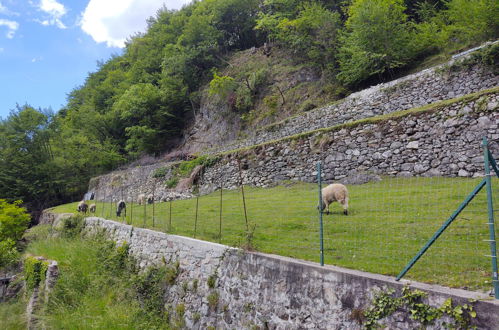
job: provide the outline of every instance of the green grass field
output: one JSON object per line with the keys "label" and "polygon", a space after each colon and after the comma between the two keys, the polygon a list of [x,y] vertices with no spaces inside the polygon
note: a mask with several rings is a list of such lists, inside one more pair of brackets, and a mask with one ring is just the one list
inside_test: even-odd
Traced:
{"label": "green grass field", "polygon": [[[349,216],[344,216],[340,205],[336,203],[331,204],[332,215],[324,215],[324,233],[325,263],[365,271],[396,276],[433,234],[449,217],[482,179],[443,178],[385,178],[381,181],[349,187],[350,197]],[[246,203],[249,226],[254,228],[252,245],[258,251],[319,262],[319,218],[317,209],[318,191],[316,184],[290,183],[285,185],[264,189],[245,186]],[[475,290],[491,290],[491,271],[490,246],[485,240],[489,239],[486,197],[484,188],[440,238],[407,274],[405,278],[419,281]],[[137,226],[234,246],[244,246],[246,241],[246,227],[241,190],[228,191],[224,190],[222,195],[221,234],[220,239],[220,191],[195,199],[160,203],[154,204],[154,225],[152,205],[142,206],[128,204],[126,218],[116,219],[114,204],[98,202],[96,216],[125,222]],[[54,212],[75,212],[77,203],[71,203],[54,208]],[[492,182],[497,186],[498,178]],[[196,202],[198,204],[196,221]],[[494,196],[499,192],[496,188]]]}

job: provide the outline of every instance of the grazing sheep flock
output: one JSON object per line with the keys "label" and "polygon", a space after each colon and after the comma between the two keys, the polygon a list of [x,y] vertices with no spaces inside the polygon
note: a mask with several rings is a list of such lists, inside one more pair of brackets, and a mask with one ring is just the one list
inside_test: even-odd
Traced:
{"label": "grazing sheep flock", "polygon": [[126,216],[126,204],[124,200],[120,200],[117,204],[117,207],[116,214],[119,218],[124,210],[124,216]]}
{"label": "grazing sheep flock", "polygon": [[345,185],[336,183],[337,184],[331,184],[326,187],[322,189],[322,202],[320,208],[321,212],[326,208],[326,214],[329,214],[329,206],[332,202],[337,201],[342,205],[344,210],[343,212],[346,216],[348,213],[348,202],[349,200],[348,195],[348,191]]}
{"label": "grazing sheep flock", "polygon": [[94,203],[90,205],[89,208],[89,212],[94,213],[96,212],[96,204]]}
{"label": "grazing sheep flock", "polygon": [[77,211],[80,212],[86,213],[88,209],[88,204],[85,203],[85,201],[80,201],[77,207]]}

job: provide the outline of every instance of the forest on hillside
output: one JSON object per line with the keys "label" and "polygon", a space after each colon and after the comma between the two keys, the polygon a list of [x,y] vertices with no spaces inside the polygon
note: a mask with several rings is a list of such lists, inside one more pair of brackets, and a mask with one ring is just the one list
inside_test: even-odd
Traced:
{"label": "forest on hillside", "polygon": [[17,106],[8,117],[0,122],[0,197],[9,201],[22,200],[27,208],[35,214],[46,207],[81,198],[90,177],[112,170],[143,155],[158,155],[175,147],[184,128],[192,122],[194,112],[199,108],[204,86],[208,86],[209,92],[233,103],[232,110],[241,116],[251,110],[255,88],[260,77],[256,74],[244,78],[245,84],[235,86],[233,77],[220,74],[230,57],[240,51],[270,46],[286,51],[295,63],[305,63],[317,69],[329,88],[331,95],[353,91],[369,84],[386,80],[409,70],[426,59],[436,55],[444,56],[499,37],[499,3],[494,0],[335,0],[312,1],[292,0],[203,0],[194,2],[177,11],[162,9],[149,19],[147,32],[130,37],[122,54],[99,64],[99,70],[88,75],[84,84],[71,92],[64,107],[55,113],[29,105]]}

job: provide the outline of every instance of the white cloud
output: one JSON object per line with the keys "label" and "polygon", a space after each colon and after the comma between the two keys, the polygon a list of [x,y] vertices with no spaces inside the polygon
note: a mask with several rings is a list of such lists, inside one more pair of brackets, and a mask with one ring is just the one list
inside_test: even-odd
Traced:
{"label": "white cloud", "polygon": [[5,19],[0,19],[0,26],[6,26],[8,29],[6,36],[7,38],[11,39],[13,38],[16,31],[19,27],[19,23],[18,22]]}
{"label": "white cloud", "polygon": [[0,2],[0,14],[3,14],[9,16],[19,16],[19,13],[14,12],[10,10],[6,7]]}
{"label": "white cloud", "polygon": [[34,20],[37,22],[45,26],[54,25],[61,29],[65,29],[66,27],[62,21],[61,18],[67,13],[67,9],[60,3],[55,0],[41,0],[39,4],[37,5],[38,9],[48,15],[48,18],[41,20]]}
{"label": "white cloud", "polygon": [[147,26],[146,19],[156,14],[157,10],[164,5],[169,9],[178,9],[192,0],[91,0],[82,15],[81,24],[82,30],[91,36],[97,43],[105,42],[108,47],[124,47],[126,38],[138,32],[145,32]]}

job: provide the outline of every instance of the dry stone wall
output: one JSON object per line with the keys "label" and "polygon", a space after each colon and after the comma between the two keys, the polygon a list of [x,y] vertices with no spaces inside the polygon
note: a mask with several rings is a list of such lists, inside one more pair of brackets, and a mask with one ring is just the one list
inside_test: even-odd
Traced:
{"label": "dry stone wall", "polygon": [[[407,281],[395,282],[393,278],[331,266],[322,267],[315,263],[277,256],[248,252],[209,242],[152,231],[94,217],[85,219],[87,232],[103,231],[112,239],[120,243],[127,242],[133,255],[137,257],[142,268],[152,265],[179,262],[180,270],[175,283],[167,288],[164,296],[167,308],[173,311],[182,303],[186,311],[182,317],[187,329],[205,329],[211,326],[217,329],[252,329],[257,327],[268,329],[361,329],[358,319],[359,313],[368,308],[374,293],[381,290],[393,289],[399,291],[405,285],[428,292],[427,304],[438,307],[448,298],[452,298],[454,304],[469,303],[469,299],[479,299],[474,305],[478,317],[472,321],[478,329],[493,329],[499,322],[499,301],[490,301],[484,294]],[[380,322],[390,329],[418,329],[418,324],[409,317],[410,311],[396,313]],[[426,329],[442,329],[444,321],[449,322],[449,318],[444,318]],[[209,285],[210,278],[216,279]],[[172,317],[180,317],[172,313]]]}
{"label": "dry stone wall", "polygon": [[[340,181],[348,184],[360,175],[421,176],[474,177],[483,175],[483,160],[481,142],[484,136],[488,137],[493,152],[499,156],[499,92],[496,88],[451,101],[446,101],[427,109],[422,108],[417,111],[403,112],[389,118],[372,119],[334,127],[265,144],[226,155],[205,170],[199,186],[201,194],[212,192],[222,184],[226,188],[234,188],[240,184],[238,158],[241,162],[243,183],[263,187],[285,180],[309,182],[316,180],[316,162],[323,161],[323,179],[327,181]],[[115,201],[119,199],[134,200],[139,193],[155,193],[156,201],[192,197],[190,192],[178,193],[164,184],[172,175],[171,164],[159,163],[152,165],[116,172],[94,179],[89,186],[99,200]],[[161,180],[153,178],[154,171],[163,167],[165,175]]]}
{"label": "dry stone wall", "polygon": [[315,164],[321,160],[323,164],[323,179],[330,181],[334,180],[346,183],[352,178],[364,173],[398,176],[428,176],[471,177],[483,175],[483,158],[481,144],[482,139],[485,135],[491,142],[491,150],[499,156],[499,114],[498,109],[499,93],[495,91],[478,96],[470,100],[463,100],[436,108],[430,111],[407,114],[403,116],[373,123],[361,123],[356,126],[345,126],[329,131],[321,131],[305,136],[264,145],[229,156],[204,172],[204,184],[200,187],[203,192],[210,192],[223,181],[225,186],[234,187],[239,184],[238,159],[242,162],[243,183],[264,187],[283,180],[314,182],[317,174]]}
{"label": "dry stone wall", "polygon": [[449,62],[393,81],[377,85],[352,94],[338,103],[313,110],[278,123],[258,130],[245,139],[221,146],[212,150],[212,152],[226,151],[249,146],[321,128],[329,127],[343,123],[422,106],[443,100],[454,98],[494,87],[499,85],[499,77],[492,67],[475,63],[472,59],[473,53],[468,53]]}

